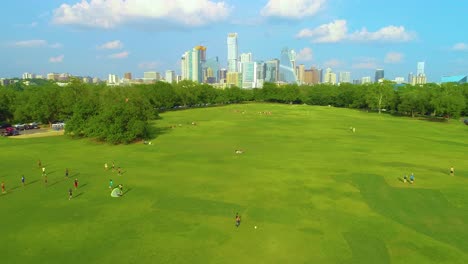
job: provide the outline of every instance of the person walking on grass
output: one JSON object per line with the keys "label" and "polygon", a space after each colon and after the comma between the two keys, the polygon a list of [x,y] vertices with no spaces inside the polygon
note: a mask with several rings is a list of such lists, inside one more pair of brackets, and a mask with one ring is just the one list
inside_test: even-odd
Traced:
{"label": "person walking on grass", "polygon": [[106,162],[104,165],[105,170],[107,171],[108,169],[108,164]]}
{"label": "person walking on grass", "polygon": [[110,179],[109,184],[109,189],[112,189],[113,185],[113,181],[114,180]]}
{"label": "person walking on grass", "polygon": [[23,174],[21,180],[23,187],[25,186],[25,178]]}
{"label": "person walking on grass", "polygon": [[67,167],[65,170],[65,177],[68,178],[69,176],[69,171]]}
{"label": "person walking on grass", "polygon": [[450,175],[453,176],[454,176],[454,169],[452,166],[450,169]]}
{"label": "person walking on grass", "polygon": [[414,173],[411,173],[410,180],[411,185],[413,182],[414,184],[415,176],[414,178]]}
{"label": "person walking on grass", "polygon": [[42,166],[41,160],[39,159],[37,163],[39,168],[43,167]]}
{"label": "person walking on grass", "polygon": [[115,167],[115,161],[113,161],[112,164],[112,171],[114,171]]}
{"label": "person walking on grass", "polygon": [[42,176],[46,176],[46,168],[44,167],[42,167]]}
{"label": "person walking on grass", "polygon": [[1,187],[2,189],[2,193],[6,193],[5,184],[2,180]]}
{"label": "person walking on grass", "polygon": [[78,187],[78,183],[79,183],[77,179],[76,180],[75,178],[74,183],[75,191]]}
{"label": "person walking on grass", "polygon": [[44,177],[44,182],[46,186],[48,183],[48,179],[46,174]]}
{"label": "person walking on grass", "polygon": [[236,214],[235,220],[236,222],[236,227],[239,227],[240,225],[241,219],[240,214],[239,216],[237,212]]}
{"label": "person walking on grass", "polygon": [[68,190],[69,195],[69,199],[70,201],[73,195],[72,192],[72,188],[69,188],[69,192]]}
{"label": "person walking on grass", "polygon": [[120,167],[118,167],[117,171],[119,176],[123,175],[121,173],[122,171]]}
{"label": "person walking on grass", "polygon": [[404,183],[408,182],[407,181],[407,175],[405,175],[403,179]]}

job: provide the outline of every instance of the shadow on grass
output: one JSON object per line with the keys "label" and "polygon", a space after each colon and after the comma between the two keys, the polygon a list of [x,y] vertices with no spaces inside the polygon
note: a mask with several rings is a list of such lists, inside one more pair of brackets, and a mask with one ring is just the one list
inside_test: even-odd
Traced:
{"label": "shadow on grass", "polygon": [[88,183],[85,183],[81,185],[81,189],[82,188],[88,185]]}
{"label": "shadow on grass", "polygon": [[80,193],[73,197],[75,198],[79,197],[85,193],[82,192]]}
{"label": "shadow on grass", "polygon": [[38,179],[25,183],[25,186],[27,186],[35,183],[39,181],[39,179]]}
{"label": "shadow on grass", "polygon": [[63,178],[65,179],[61,179],[54,182],[48,185],[50,187],[51,187],[57,184],[67,180],[67,178]]}
{"label": "shadow on grass", "polygon": [[158,138],[160,136],[169,133],[170,130],[171,132],[171,128],[169,127],[162,127],[150,126],[149,130],[148,128],[148,133],[146,137],[149,139],[153,139],[153,140]]}
{"label": "shadow on grass", "polygon": [[127,188],[123,193],[122,195],[125,195],[133,189],[131,188]]}

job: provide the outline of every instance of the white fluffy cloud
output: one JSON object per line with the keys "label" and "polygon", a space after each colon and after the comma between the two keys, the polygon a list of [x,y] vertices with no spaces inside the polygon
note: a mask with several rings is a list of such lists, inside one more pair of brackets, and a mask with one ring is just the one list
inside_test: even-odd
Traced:
{"label": "white fluffy cloud", "polygon": [[23,41],[18,41],[13,44],[13,46],[18,47],[25,48],[40,47],[44,47],[48,45],[48,44],[46,40],[25,40]]}
{"label": "white fluffy cloud", "polygon": [[302,49],[297,53],[296,57],[297,61],[301,61],[305,62],[310,61],[313,59],[313,54],[312,49],[311,49],[307,47]]}
{"label": "white fluffy cloud", "polygon": [[316,43],[331,43],[338,42],[346,38],[347,30],[347,25],[346,20],[336,20],[328,24],[324,24],[317,27],[313,29],[304,29],[300,31],[297,35],[298,38],[312,38],[312,41]]}
{"label": "white fluffy cloud", "polygon": [[338,67],[344,65],[344,62],[337,59],[332,59],[324,62],[324,66],[327,67],[333,68]]}
{"label": "white fluffy cloud", "polygon": [[98,49],[121,49],[123,47],[123,43],[119,40],[114,40],[116,41],[111,41],[98,46]]}
{"label": "white fluffy cloud", "polygon": [[124,51],[123,52],[112,54],[108,56],[108,58],[115,59],[123,59],[128,57],[129,53],[130,52]]}
{"label": "white fluffy cloud", "polygon": [[459,43],[455,44],[452,48],[453,50],[458,51],[468,51],[468,44],[462,43]]}
{"label": "white fluffy cloud", "polygon": [[123,24],[145,20],[172,22],[176,24],[191,27],[204,25],[209,23],[226,19],[228,17],[230,10],[226,3],[217,1],[207,0],[173,0],[169,1],[161,0],[84,0],[74,4],[63,4],[58,8],[53,11],[53,16],[52,20],[54,24],[73,25],[101,28],[113,28]]}
{"label": "white fluffy cloud", "polygon": [[142,69],[148,70],[152,70],[156,69],[159,65],[159,63],[155,61],[150,61],[152,62],[143,62],[138,65],[139,68]]}
{"label": "white fluffy cloud", "polygon": [[398,63],[402,61],[404,57],[405,56],[401,53],[397,52],[390,52],[386,54],[384,61],[386,63]]}
{"label": "white fluffy cloud", "polygon": [[321,10],[325,4],[326,0],[269,0],[267,4],[262,8],[261,12],[260,12],[262,16],[271,17],[276,17],[292,19],[299,19],[317,14],[319,10]]}
{"label": "white fluffy cloud", "polygon": [[45,40],[35,39],[37,40],[27,40],[14,42],[12,45],[13,47],[22,48],[31,48],[44,47],[57,48],[61,48],[63,45],[59,43],[50,44]]}
{"label": "white fluffy cloud", "polygon": [[412,40],[415,38],[415,34],[409,32],[402,26],[397,27],[392,25],[390,26],[384,27],[374,32],[370,32],[365,28],[348,34],[347,21],[345,20],[336,20],[330,23],[321,25],[312,29],[303,29],[295,36],[298,38],[310,38],[313,43],[334,43],[343,41],[364,42],[371,42],[375,41],[386,42],[407,42]]}
{"label": "white fluffy cloud", "polygon": [[355,69],[376,69],[377,67],[377,62],[375,58],[358,58],[357,61],[352,64],[352,68]]}
{"label": "white fluffy cloud", "polygon": [[64,56],[65,55],[60,55],[56,57],[53,57],[49,58],[49,62],[54,63],[59,63],[63,62]]}

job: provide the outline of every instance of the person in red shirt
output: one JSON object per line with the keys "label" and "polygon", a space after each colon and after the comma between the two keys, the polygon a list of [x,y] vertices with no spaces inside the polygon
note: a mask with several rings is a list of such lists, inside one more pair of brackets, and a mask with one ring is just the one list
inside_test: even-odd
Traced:
{"label": "person in red shirt", "polygon": [[5,186],[4,182],[2,181],[1,185],[2,191],[2,193],[6,193]]}
{"label": "person in red shirt", "polygon": [[76,190],[78,186],[78,180],[76,179],[74,180],[74,184],[75,190]]}

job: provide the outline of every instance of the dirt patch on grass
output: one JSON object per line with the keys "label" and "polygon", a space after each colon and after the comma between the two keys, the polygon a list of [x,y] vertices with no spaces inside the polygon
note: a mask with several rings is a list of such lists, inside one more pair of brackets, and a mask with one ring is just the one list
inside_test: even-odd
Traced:
{"label": "dirt patch on grass", "polygon": [[26,134],[22,134],[15,136],[11,136],[10,138],[20,139],[31,138],[43,137],[56,136],[60,136],[64,134],[64,131],[62,130],[58,131],[54,130],[51,130],[47,129],[47,130],[36,131],[35,133]]}

